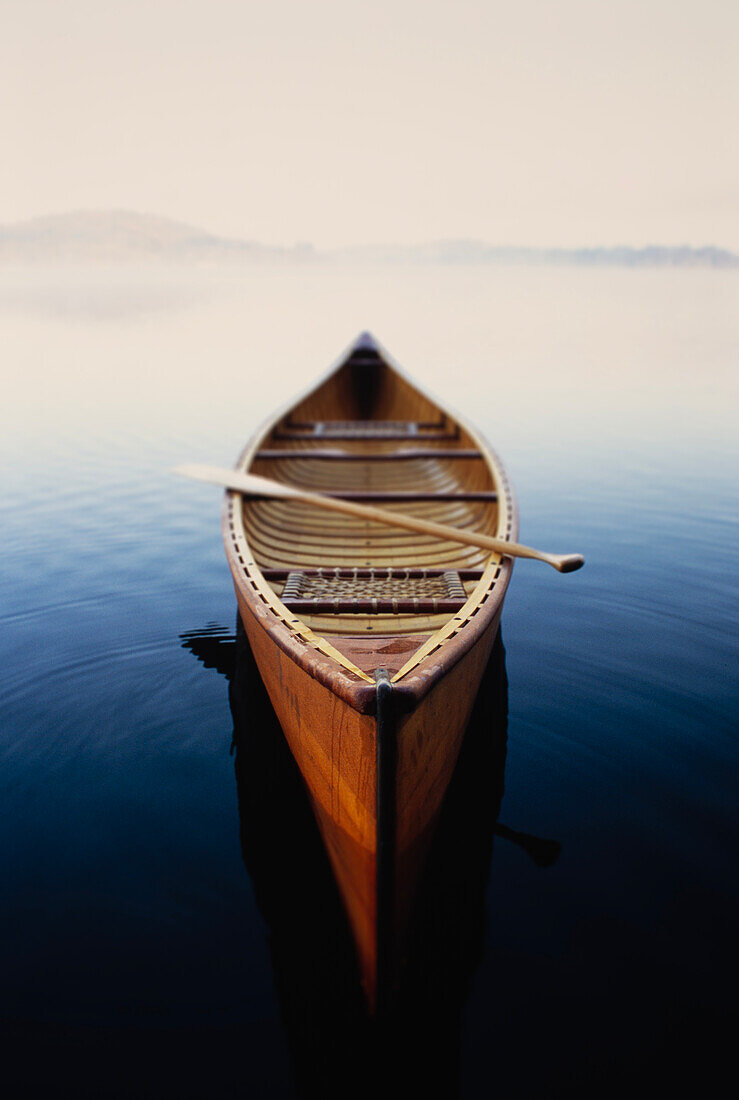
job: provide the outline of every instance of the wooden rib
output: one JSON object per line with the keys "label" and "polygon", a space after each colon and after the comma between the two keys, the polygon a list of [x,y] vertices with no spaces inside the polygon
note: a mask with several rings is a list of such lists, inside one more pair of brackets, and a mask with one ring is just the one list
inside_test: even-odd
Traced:
{"label": "wooden rib", "polygon": [[[271,501],[250,501],[245,504],[244,515],[247,534],[257,560],[262,568],[322,566],[333,568],[339,565],[345,568],[379,566],[401,568],[447,568],[452,567],[473,568],[487,561],[486,552],[472,547],[463,549],[459,544],[367,523],[354,517],[332,516],[328,524],[322,512],[308,505]],[[451,507],[448,503],[443,511],[418,505],[412,514],[422,514],[471,529],[490,529],[494,527],[494,509]]]}
{"label": "wooden rib", "polygon": [[404,463],[366,462],[353,461],[328,463],[293,460],[286,456],[280,463],[255,463],[249,472],[257,474],[261,473],[279,480],[284,480],[300,488],[322,492],[331,491],[344,493],[358,491],[406,492],[411,490],[421,493],[451,493],[496,491],[483,464],[467,464],[466,477],[463,463],[445,463],[428,460]]}
{"label": "wooden rib", "polygon": [[[443,545],[454,545],[454,540],[419,532],[417,539],[410,541],[407,529],[356,517],[345,517],[333,513],[329,516],[320,508],[304,505],[300,508],[278,507],[272,502],[261,508],[250,511],[250,522],[257,524],[265,538],[273,530],[279,543],[284,543],[286,531],[299,531],[310,542],[311,532],[324,546],[331,537],[352,537],[356,540],[372,538],[377,540],[377,550],[392,544],[402,545],[409,542],[419,548],[425,545],[434,548]],[[410,520],[439,522],[460,530],[467,530],[474,534],[489,528],[489,509],[458,506],[441,510],[430,510],[410,507],[388,508],[388,512],[397,513]]]}
{"label": "wooden rib", "polygon": [[[452,561],[458,556],[461,539],[449,540],[428,536],[412,541],[403,530],[359,521],[353,524],[341,524],[336,521],[325,525],[307,520],[300,524],[288,527],[288,519],[281,525],[279,516],[269,516],[262,513],[257,524],[249,522],[247,526],[258,542],[266,547],[272,546],[281,550],[290,548],[291,542],[284,537],[294,532],[300,532],[301,544],[296,550],[304,555],[315,550],[328,565],[332,563],[330,545],[336,542],[342,550],[338,563],[347,568],[351,564],[365,565],[365,562],[346,562],[343,558],[367,557],[365,550],[368,544],[375,560],[369,560],[369,566],[402,565],[421,568],[428,564],[422,560],[426,556]],[[470,516],[456,517],[455,530],[470,532],[470,542],[466,549],[468,554],[485,557],[485,552],[477,543],[478,526]],[[388,555],[401,557],[401,561],[388,560]]]}
{"label": "wooden rib", "polygon": [[[259,463],[259,456],[265,452],[276,455],[275,460],[289,465],[292,471],[302,470],[306,477],[341,478],[349,482],[360,477],[381,479],[383,484],[394,481],[402,483],[416,472],[426,482],[455,485],[461,489],[470,489],[492,487],[489,472],[485,467],[471,466],[463,457],[461,462],[455,464],[454,459],[469,453],[477,453],[471,448],[422,450],[407,448],[383,447],[378,443],[369,454],[366,450],[346,448],[261,447],[250,467],[250,472],[258,472],[254,465]],[[314,463],[315,456],[328,452],[332,457],[330,467]],[[270,465],[264,467],[274,474],[274,467]]]}
{"label": "wooden rib", "polygon": [[[309,541],[303,531],[303,543],[298,547],[294,543],[277,541],[264,532],[247,525],[246,530],[260,567],[278,568],[290,565],[296,568],[322,564],[329,565],[337,562],[344,568],[394,567],[447,568],[461,564],[463,568],[474,568],[486,560],[485,551],[470,547],[468,553],[460,553],[460,544],[426,541],[415,544],[406,539],[394,538],[392,533],[381,540],[352,537],[342,542],[341,532],[327,533],[324,540],[319,533]],[[370,534],[369,529],[361,534]]]}
{"label": "wooden rib", "polygon": [[[308,531],[313,528],[321,532],[329,532],[335,528],[347,533],[371,528],[378,538],[383,538],[383,528],[389,538],[409,538],[403,527],[394,528],[363,517],[336,512],[327,513],[325,509],[304,500],[287,500],[265,498],[253,498],[247,514],[260,524],[274,525],[283,533],[286,525]],[[489,531],[495,520],[495,502],[487,500],[460,501],[454,498],[444,498],[440,501],[429,500],[411,501],[396,498],[389,501],[386,511],[423,520],[445,523],[451,526]],[[432,539],[431,534],[424,534],[425,539]],[[345,499],[341,494],[338,499]]]}

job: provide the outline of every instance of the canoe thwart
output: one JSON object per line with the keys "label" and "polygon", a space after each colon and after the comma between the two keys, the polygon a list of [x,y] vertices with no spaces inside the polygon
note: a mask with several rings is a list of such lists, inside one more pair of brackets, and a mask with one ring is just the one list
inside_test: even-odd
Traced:
{"label": "canoe thwart", "polygon": [[[300,570],[304,575],[324,577],[328,576],[373,578],[378,577],[396,577],[403,578],[440,577],[446,574],[450,570],[437,568],[397,568],[380,566],[367,568],[333,566],[306,567]],[[269,568],[265,567],[261,569],[263,577],[270,581],[285,581],[294,570],[283,568]],[[454,571],[461,580],[478,580],[483,576],[484,569],[459,568]]]}
{"label": "canoe thwart", "polygon": [[[382,432],[402,432],[413,434],[421,431],[440,432],[446,430],[447,424],[445,417],[435,421],[381,420],[343,420],[335,419],[320,421],[300,421],[289,418],[276,431],[286,430],[322,434],[332,434],[338,431],[349,431],[374,434]],[[455,425],[454,438],[458,436],[458,427]]]}
{"label": "canoe thwart", "polygon": [[347,491],[321,490],[324,496],[356,501],[401,502],[413,501],[451,503],[458,502],[484,502],[493,503],[498,501],[498,494],[490,490],[463,491],[461,492],[397,490],[355,490]]}
{"label": "canoe thwart", "polygon": [[357,461],[366,462],[383,461],[443,459],[475,460],[484,458],[479,450],[460,448],[456,449],[448,448],[405,449],[392,451],[372,453],[319,448],[311,449],[284,448],[280,449],[267,448],[257,451],[254,460],[288,460],[305,459],[331,461]]}

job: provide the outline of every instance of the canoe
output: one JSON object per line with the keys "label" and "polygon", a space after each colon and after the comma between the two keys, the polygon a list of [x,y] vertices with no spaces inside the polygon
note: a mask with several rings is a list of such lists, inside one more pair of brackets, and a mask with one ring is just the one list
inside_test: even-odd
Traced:
{"label": "canoe", "polygon": [[[242,622],[261,676],[304,781],[351,925],[367,998],[373,1007],[391,986],[414,889],[494,641],[513,564],[511,559],[481,548],[324,510],[304,501],[247,497],[229,490],[224,501],[223,534]],[[316,386],[262,426],[239,457],[236,470],[510,541],[518,536],[514,497],[501,463],[480,435],[421,391],[369,334],[362,334]]]}

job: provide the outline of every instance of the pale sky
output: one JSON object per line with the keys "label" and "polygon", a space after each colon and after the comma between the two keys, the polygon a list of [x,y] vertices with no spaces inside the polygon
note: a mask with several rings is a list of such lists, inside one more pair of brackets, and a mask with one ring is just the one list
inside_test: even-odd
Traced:
{"label": "pale sky", "polygon": [[558,245],[711,243],[739,250],[739,2],[735,0],[379,0],[363,4],[347,0],[0,0],[0,223],[67,210],[122,208],[174,217],[222,234],[281,244],[407,243],[469,236],[500,244]]}

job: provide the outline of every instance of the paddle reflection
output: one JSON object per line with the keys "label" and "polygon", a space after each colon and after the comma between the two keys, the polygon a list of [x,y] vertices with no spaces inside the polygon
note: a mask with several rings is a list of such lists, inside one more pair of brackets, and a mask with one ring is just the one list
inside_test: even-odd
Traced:
{"label": "paddle reflection", "polygon": [[503,792],[507,729],[507,688],[504,647],[498,634],[416,893],[397,987],[384,999],[385,1011],[381,1019],[368,1018],[353,942],[335,881],[298,769],[283,736],[241,628],[234,637],[213,624],[201,632],[182,635],[182,642],[202,663],[228,676],[243,856],[269,936],[276,987],[292,1060],[297,1092],[301,1096],[370,1095],[407,1088],[412,1093],[454,1097],[459,1091],[460,1019],[472,977],[481,958],[486,928],[485,894],[495,833],[520,845],[542,867],[555,861],[560,846],[496,824]]}

